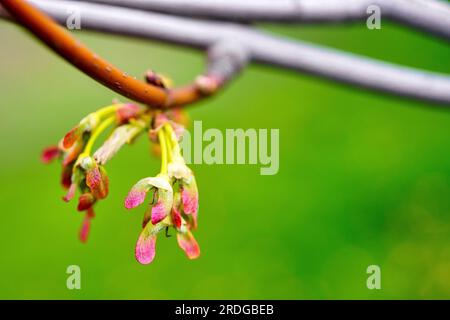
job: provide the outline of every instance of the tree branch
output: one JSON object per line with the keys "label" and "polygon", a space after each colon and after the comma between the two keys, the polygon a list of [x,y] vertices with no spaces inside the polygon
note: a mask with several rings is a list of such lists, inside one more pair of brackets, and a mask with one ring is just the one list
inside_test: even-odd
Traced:
{"label": "tree branch", "polygon": [[[399,66],[320,46],[275,36],[244,26],[222,22],[204,21],[116,7],[79,2],[75,5],[81,10],[83,28],[112,33],[152,39],[206,49],[225,40],[242,45],[249,59],[256,62],[314,74],[326,78],[370,89],[416,99],[450,105],[450,77],[437,73]],[[74,2],[62,1],[32,0],[32,2],[62,23],[66,23],[67,15],[67,9],[74,6]],[[183,100],[195,101],[194,97],[183,97]],[[189,89],[184,92],[195,92]]]}
{"label": "tree branch", "polygon": [[204,94],[212,94],[220,87],[224,85],[240,72],[247,64],[250,56],[242,44],[229,39],[226,39],[211,46],[208,50],[208,63],[207,74],[204,76],[199,76],[196,80],[196,84],[201,89]]}
{"label": "tree branch", "polygon": [[345,21],[367,19],[368,15],[367,8],[371,5],[377,5],[381,8],[382,16],[411,26],[423,31],[429,32],[450,40],[450,5],[441,1],[432,0],[294,0],[173,0],[81,0],[150,11],[154,11],[176,15],[245,22],[341,22]]}
{"label": "tree branch", "polygon": [[39,10],[35,8],[24,0],[3,0],[2,5],[14,19],[24,26],[54,51],[70,63],[100,83],[106,86],[114,91],[131,99],[148,105],[152,107],[164,109],[187,104],[194,102],[205,96],[199,86],[195,84],[181,88],[171,89],[165,89],[151,84],[145,83],[127,75],[127,74],[97,55],[78,41],[70,34]]}

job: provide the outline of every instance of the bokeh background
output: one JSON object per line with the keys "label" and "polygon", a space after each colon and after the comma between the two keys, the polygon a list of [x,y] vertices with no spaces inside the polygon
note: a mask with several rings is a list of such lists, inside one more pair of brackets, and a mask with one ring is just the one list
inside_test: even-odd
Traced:
{"label": "bokeh background", "polygon": [[[130,187],[140,178],[157,174],[159,161],[148,154],[148,142],[142,137],[134,146],[127,146],[107,167],[111,183],[110,196],[96,207],[97,214],[88,244],[82,245],[77,238],[82,215],[75,210],[76,203],[67,204],[60,200],[64,193],[59,184],[59,164],[43,165],[39,160],[41,148],[54,143],[86,114],[107,104],[118,95],[99,85],[60,59],[15,25],[0,21],[0,144],[2,152],[0,159],[0,299],[381,299],[450,298],[450,112],[427,104],[372,93],[329,82],[310,76],[273,68],[252,65],[220,95],[189,109],[192,120],[203,120],[203,128],[280,128],[280,170],[276,176],[259,176],[259,165],[193,165],[200,189],[200,224],[196,236],[203,250],[200,259],[190,262],[178,247],[175,238],[159,238],[154,264],[143,266],[134,260],[134,245],[139,233],[144,207],[127,212],[123,206],[123,200]],[[450,73],[450,48],[448,43],[384,21],[381,30],[367,30],[363,22],[340,26],[263,26],[273,32],[409,66]],[[155,42],[92,33],[82,30],[75,34],[101,55],[137,77],[150,68],[170,76],[178,84],[186,83],[203,69],[203,55],[195,51]],[[81,266],[81,290],[67,290],[66,285],[66,267],[72,264]],[[380,265],[382,273],[382,290],[368,290],[366,268],[373,264]]]}

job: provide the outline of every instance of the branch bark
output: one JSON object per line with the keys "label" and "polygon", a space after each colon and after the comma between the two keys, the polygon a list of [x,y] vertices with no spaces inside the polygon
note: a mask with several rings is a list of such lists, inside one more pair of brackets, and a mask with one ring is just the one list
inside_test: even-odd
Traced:
{"label": "branch bark", "polygon": [[[75,5],[81,10],[82,20],[82,28],[149,39],[154,39],[193,47],[206,49],[225,40],[242,45],[251,61],[309,73],[330,79],[370,89],[416,99],[443,104],[450,106],[450,77],[443,74],[404,67],[320,46],[271,35],[245,26],[222,22],[210,21],[204,21],[116,7],[79,2]],[[68,15],[67,9],[74,6],[74,2],[66,1],[31,0],[35,4],[60,22],[65,23]],[[182,99],[194,101],[193,96]],[[195,92],[190,89],[186,92]]]}
{"label": "branch bark", "polygon": [[170,89],[163,88],[137,80],[97,55],[78,41],[69,33],[50,18],[24,0],[2,0],[2,5],[15,20],[25,27],[54,51],[70,63],[100,83],[118,93],[131,99],[148,105],[154,108],[165,109],[195,102],[205,96],[200,87],[195,84],[180,88]]}
{"label": "branch bark", "polygon": [[433,0],[308,0],[188,0],[81,0],[86,1],[158,12],[177,15],[244,22],[291,22],[312,23],[323,22],[338,22],[367,19],[368,15],[367,8],[371,5],[377,5],[381,8],[382,16],[450,40],[450,5],[441,1]]}

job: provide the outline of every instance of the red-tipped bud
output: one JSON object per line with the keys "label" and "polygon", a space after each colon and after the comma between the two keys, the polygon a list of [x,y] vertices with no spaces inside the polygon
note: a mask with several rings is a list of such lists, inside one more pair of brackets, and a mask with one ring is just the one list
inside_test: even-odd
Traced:
{"label": "red-tipped bud", "polygon": [[94,196],[90,193],[83,193],[79,198],[79,200],[77,208],[78,211],[84,211],[92,207],[96,200]]}
{"label": "red-tipped bud", "polygon": [[83,243],[85,243],[87,242],[91,226],[91,221],[95,216],[94,212],[92,208],[91,208],[89,209],[88,209],[82,223],[79,234],[80,241]]}
{"label": "red-tipped bud", "polygon": [[82,151],[84,146],[84,143],[80,141],[78,141],[74,144],[73,144],[71,148],[67,151],[63,160],[63,166],[67,166],[76,160]]}
{"label": "red-tipped bud", "polygon": [[93,168],[87,170],[86,175],[86,183],[90,189],[95,198],[100,199],[105,199],[108,193],[108,178],[104,169],[98,166],[94,166]]}
{"label": "red-tipped bud", "polygon": [[81,135],[83,131],[81,127],[81,126],[78,125],[72,129],[64,136],[63,143],[64,148],[68,149],[68,148],[72,147],[72,146],[75,142],[81,138]]}
{"label": "red-tipped bud", "polygon": [[59,146],[51,146],[44,149],[41,154],[41,161],[45,163],[49,163],[61,155],[61,153],[58,147]]}
{"label": "red-tipped bud", "polygon": [[67,189],[70,187],[71,183],[72,169],[74,168],[71,166],[63,166],[61,176],[61,183],[63,187]]}
{"label": "red-tipped bud", "polygon": [[180,211],[177,208],[173,208],[172,213],[172,217],[173,223],[177,229],[180,229],[182,225],[182,219]]}
{"label": "red-tipped bud", "polygon": [[76,183],[71,183],[71,184],[66,195],[63,198],[64,201],[68,202],[74,197],[77,185]]}

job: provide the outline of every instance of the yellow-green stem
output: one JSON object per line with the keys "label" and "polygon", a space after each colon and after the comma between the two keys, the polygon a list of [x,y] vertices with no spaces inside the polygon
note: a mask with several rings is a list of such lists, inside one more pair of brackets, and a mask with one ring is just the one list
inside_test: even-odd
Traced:
{"label": "yellow-green stem", "polygon": [[102,108],[95,112],[96,115],[101,118],[102,117],[110,115],[112,113],[116,112],[117,110],[120,106],[120,104],[115,104]]}
{"label": "yellow-green stem", "polygon": [[170,135],[166,133],[165,135],[166,139],[167,152],[168,158],[168,163],[171,163],[173,160],[172,152],[173,146],[172,142],[169,136]]}
{"label": "yellow-green stem", "polygon": [[163,174],[167,174],[168,170],[167,172],[168,158],[167,160],[168,155],[167,144],[164,132],[164,130],[159,130],[158,132],[158,136],[161,148],[161,173]]}
{"label": "yellow-green stem", "polygon": [[107,127],[113,123],[114,123],[116,117],[115,116],[111,116],[103,121],[93,132],[91,135],[90,139],[89,139],[83,152],[83,154],[90,155],[93,146],[96,140],[99,136]]}
{"label": "yellow-green stem", "polygon": [[179,145],[177,140],[176,139],[176,135],[171,125],[167,123],[164,125],[164,129],[166,130],[168,138],[170,141],[171,146],[171,150],[174,156],[176,157],[180,157],[181,155],[181,153]]}

